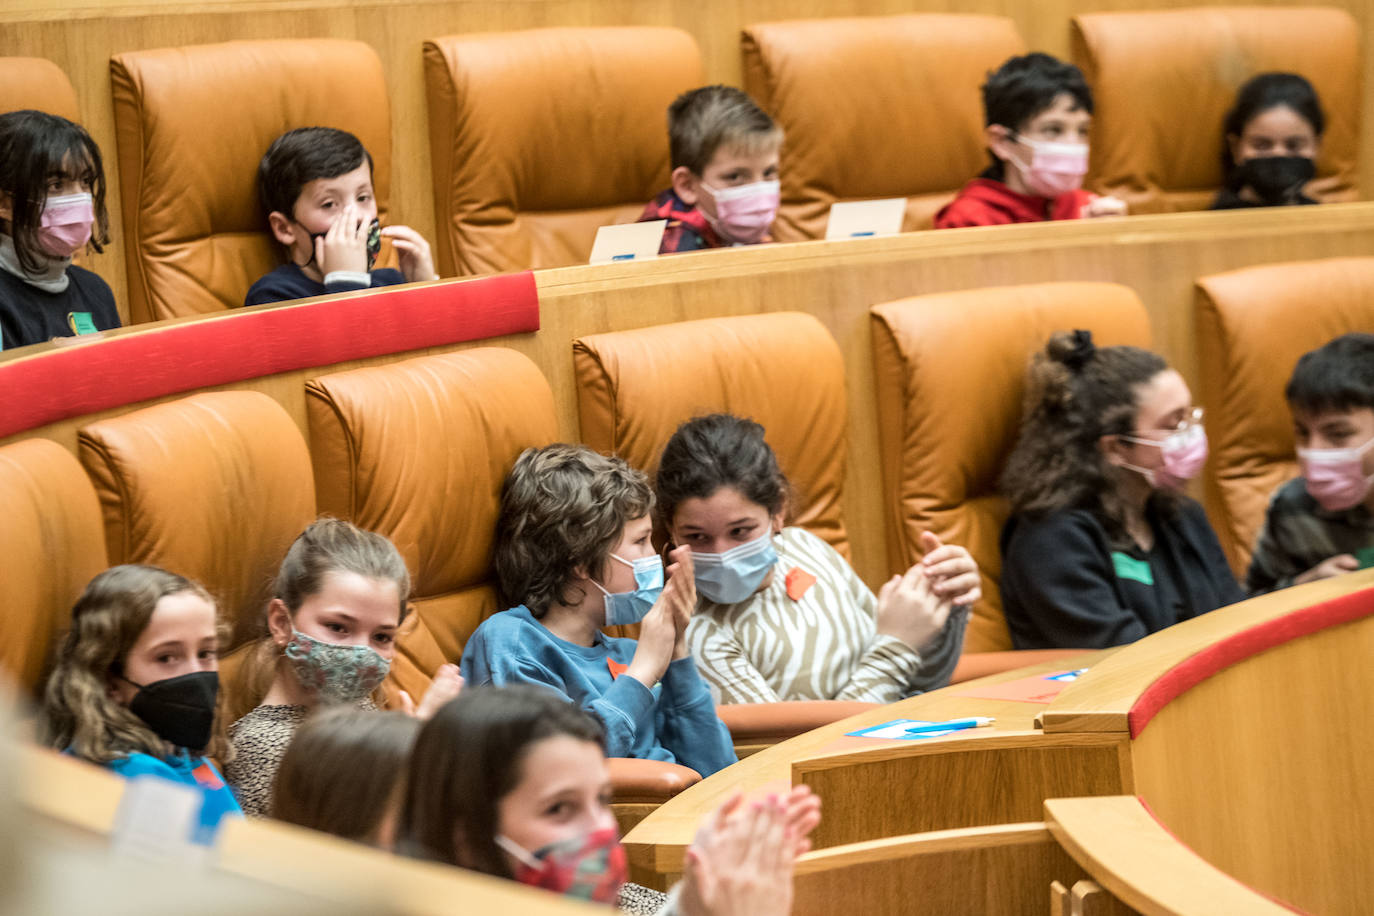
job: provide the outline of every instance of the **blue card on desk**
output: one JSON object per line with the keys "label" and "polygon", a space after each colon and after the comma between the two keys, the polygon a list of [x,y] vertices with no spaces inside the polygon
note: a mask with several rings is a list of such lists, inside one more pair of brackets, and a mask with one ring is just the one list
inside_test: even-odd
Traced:
{"label": "blue card on desk", "polygon": [[906,719],[899,719],[846,734],[850,736],[885,739],[916,740],[942,736],[960,729],[951,729],[928,732],[917,734],[908,734],[906,730],[914,727],[935,724],[931,721]]}

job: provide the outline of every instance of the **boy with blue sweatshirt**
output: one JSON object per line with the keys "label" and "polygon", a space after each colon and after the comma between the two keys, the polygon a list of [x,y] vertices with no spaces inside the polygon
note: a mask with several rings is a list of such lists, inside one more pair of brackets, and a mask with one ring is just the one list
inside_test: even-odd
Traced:
{"label": "boy with blue sweatshirt", "polygon": [[[538,684],[554,689],[596,717],[605,728],[607,756],[654,759],[683,764],[707,776],[736,761],[730,736],[686,647],[685,634],[696,600],[690,548],[672,550],[667,574],[650,541],[652,492],[645,477],[618,458],[602,456],[585,447],[558,445],[524,451],[504,484],[493,561],[503,597],[515,606],[484,621],[467,643],[460,666],[468,685]],[[641,623],[639,641],[603,635],[603,626]]]}

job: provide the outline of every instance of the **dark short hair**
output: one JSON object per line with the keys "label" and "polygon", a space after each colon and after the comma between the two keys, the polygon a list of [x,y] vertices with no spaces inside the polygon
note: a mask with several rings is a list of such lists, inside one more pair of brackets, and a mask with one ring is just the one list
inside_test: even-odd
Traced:
{"label": "dark short hair", "polygon": [[1010,58],[988,77],[981,89],[984,107],[986,125],[1001,125],[1013,131],[1020,131],[1028,121],[1051,107],[1061,94],[1071,95],[1076,107],[1091,114],[1094,109],[1092,94],[1080,69],[1072,64],[1061,61],[1045,53],[1036,52]]}
{"label": "dark short hair", "polygon": [[782,129],[745,93],[737,88],[721,85],[713,85],[692,90],[680,95],[667,109],[671,167],[685,166],[700,177],[720,146],[741,145],[751,149],[780,145],[782,140]]}
{"label": "dark short hair", "polygon": [[1374,407],[1374,333],[1347,333],[1300,357],[1285,390],[1285,396],[1292,409],[1314,414],[1331,410],[1342,411]]}
{"label": "dark short hair", "polygon": [[770,515],[780,512],[787,504],[790,488],[772,449],[765,440],[765,429],[757,422],[727,414],[713,414],[692,419],[679,426],[664,448],[655,479],[656,503],[660,521],[665,528],[671,528],[674,511],[683,501],[695,498],[706,499],[722,487],[734,488],[750,501],[766,508]]}
{"label": "dark short hair", "polygon": [[525,759],[533,744],[548,738],[566,736],[604,746],[602,728],[595,719],[549,688],[526,685],[469,688],[439,710],[422,728],[412,752],[400,825],[398,851],[506,878],[512,877],[504,855],[494,841],[500,827],[499,802],[521,782]]}
{"label": "dark short hair", "polygon": [[264,213],[281,212],[294,218],[294,207],[305,185],[317,179],[338,177],[359,168],[365,162],[371,172],[374,161],[358,138],[346,131],[325,127],[307,127],[290,130],[276,139],[261,160],[258,172],[258,190]]}
{"label": "dark short hair", "polygon": [[19,264],[24,271],[35,274],[41,271],[43,261],[48,257],[39,244],[38,233],[50,178],[60,174],[85,180],[90,184],[95,218],[90,245],[98,253],[109,240],[109,218],[106,206],[106,183],[102,159],[98,146],[83,127],[63,117],[35,110],[19,110],[0,115],[0,189],[10,196],[12,212],[9,231],[14,243]]}
{"label": "dark short hair", "polygon": [[1231,153],[1229,138],[1240,136],[1249,122],[1259,115],[1278,107],[1287,107],[1306,121],[1319,139],[1324,134],[1325,116],[1315,90],[1307,79],[1297,74],[1277,72],[1258,74],[1246,82],[1238,92],[1235,103],[1226,116],[1223,123],[1222,161],[1224,175],[1229,175],[1236,165]]}

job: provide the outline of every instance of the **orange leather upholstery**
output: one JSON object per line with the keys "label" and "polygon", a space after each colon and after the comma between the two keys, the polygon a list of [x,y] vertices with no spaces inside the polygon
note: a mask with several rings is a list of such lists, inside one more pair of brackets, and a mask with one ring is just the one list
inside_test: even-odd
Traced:
{"label": "orange leather upholstery", "polygon": [[1093,88],[1095,105],[1089,183],[1094,189],[1124,198],[1135,212],[1207,209],[1221,185],[1222,125],[1241,85],[1253,75],[1270,71],[1297,72],[1315,86],[1328,120],[1317,177],[1307,192],[1322,201],[1356,200],[1361,74],[1358,25],[1348,12],[1334,8],[1249,6],[1080,15],[1073,20],[1073,56]]}
{"label": "orange leather upholstery", "polygon": [[133,323],[240,307],[250,284],[282,262],[280,247],[272,238],[258,199],[256,178],[259,162],[273,140],[290,128],[324,126],[348,130],[360,139],[374,160],[374,187],[383,221],[389,196],[390,116],[384,76],[377,53],[361,41],[321,40],[246,41],[125,53],[110,60],[128,278],[128,302]]}
{"label": "orange leather upholstery", "polygon": [[547,445],[559,437],[552,392],[541,372],[527,357],[509,349],[483,348],[326,375],[307,383],[307,404],[319,510],[389,536],[412,572],[415,612],[399,645],[404,663],[396,664],[393,684],[419,700],[433,672],[445,662],[457,662],[467,639],[482,620],[499,610],[491,564],[491,550],[502,484],[517,456],[527,447]]}
{"label": "orange leather upholstery", "polygon": [[1200,379],[1197,401],[1206,407],[1211,455],[1203,476],[1217,533],[1238,574],[1245,571],[1272,492],[1297,472],[1291,415],[1283,393],[1299,356],[1344,333],[1374,330],[1374,258],[1345,258],[1267,265],[1198,279],[1197,333]]}
{"label": "orange leather upholstery", "polygon": [[89,480],[71,452],[49,440],[34,437],[0,448],[0,501],[5,519],[0,524],[0,553],[6,570],[0,578],[0,605],[4,614],[4,639],[0,641],[0,669],[26,692],[37,693],[57,639],[70,621],[72,607],[90,579],[107,567],[99,504]]}
{"label": "orange leather upholstery", "polygon": [[989,71],[1026,48],[1010,19],[975,15],[916,14],[902,16],[805,20],[751,25],[742,36],[745,89],[786,131],[781,161],[782,204],[772,233],[779,242],[823,238],[830,208],[835,201],[908,197],[904,230],[930,228],[934,213],[987,164],[979,88]]}
{"label": "orange leather upholstery", "polygon": [[636,220],[646,203],[669,184],[666,109],[676,96],[703,83],[699,49],[687,33],[662,27],[541,28],[529,31],[451,36],[425,42],[424,51],[437,233],[434,248],[441,275],[452,276],[586,263],[598,227]]}
{"label": "orange leather upholstery", "polygon": [[813,316],[799,313],[775,313],[687,322],[584,337],[573,342],[582,441],[598,451],[616,454],[653,476],[663,448],[679,424],[693,417],[714,412],[729,412],[761,423],[799,502],[790,512],[790,523],[804,526],[848,557],[848,542],[843,520],[842,499],[847,439],[844,369],[840,351],[827,330]]}
{"label": "orange leather upholstery", "polygon": [[232,625],[231,649],[265,633],[264,609],[271,582],[288,547],[315,516],[309,454],[299,430],[278,403],[259,392],[235,391],[200,394],[87,425],[78,434],[79,453],[102,504],[109,563],[143,563],[160,566],[203,583],[217,600],[222,617]]}
{"label": "orange leather upholstery", "polygon": [[81,119],[76,94],[66,74],[53,62],[43,58],[13,57],[0,57],[0,113],[24,109],[35,109],[57,115],[78,123]]}
{"label": "orange leather upholstery", "polygon": [[974,608],[966,636],[965,652],[979,652],[1011,648],[997,585],[1000,575],[999,536],[1009,509],[996,487],[1004,462],[1015,443],[1020,423],[1025,374],[1031,357],[1055,330],[1090,328],[1098,345],[1150,345],[1149,318],[1135,293],[1125,286],[1103,283],[1050,283],[919,296],[873,307],[872,326],[890,568],[906,569],[920,558],[919,535],[928,529],[947,542],[964,545],[979,562],[984,599]]}

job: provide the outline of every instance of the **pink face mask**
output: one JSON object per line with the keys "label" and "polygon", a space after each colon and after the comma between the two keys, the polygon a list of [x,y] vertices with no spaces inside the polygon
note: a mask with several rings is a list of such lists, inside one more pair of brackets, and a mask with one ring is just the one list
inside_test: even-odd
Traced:
{"label": "pink face mask", "polygon": [[1161,450],[1162,465],[1158,468],[1148,469],[1128,464],[1122,466],[1141,473],[1152,488],[1170,490],[1177,492],[1184,489],[1188,481],[1196,477],[1204,465],[1208,456],[1208,443],[1204,427],[1197,423],[1188,428],[1174,433],[1161,441],[1127,436],[1121,438],[1140,444],[1156,446]]}
{"label": "pink face mask", "polygon": [[49,197],[46,201],[40,219],[38,238],[41,245],[48,254],[57,258],[69,258],[86,245],[91,236],[94,217],[92,194],[83,192],[59,197]]}
{"label": "pink face mask", "polygon": [[1345,511],[1364,501],[1374,483],[1374,477],[1365,476],[1363,469],[1363,456],[1374,444],[1373,437],[1361,447],[1343,449],[1298,449],[1298,455],[1308,493],[1327,511]]}
{"label": "pink face mask", "polygon": [[702,182],[701,189],[712,197],[715,204],[716,216],[710,222],[721,235],[733,242],[753,244],[762,240],[774,221],[780,202],[780,182],[775,180],[752,183],[716,190]]}
{"label": "pink face mask", "polygon": [[1084,144],[1037,141],[1022,137],[1018,141],[1032,150],[1029,164],[1016,161],[1028,188],[1035,195],[1052,198],[1080,189],[1088,167],[1089,147]]}

